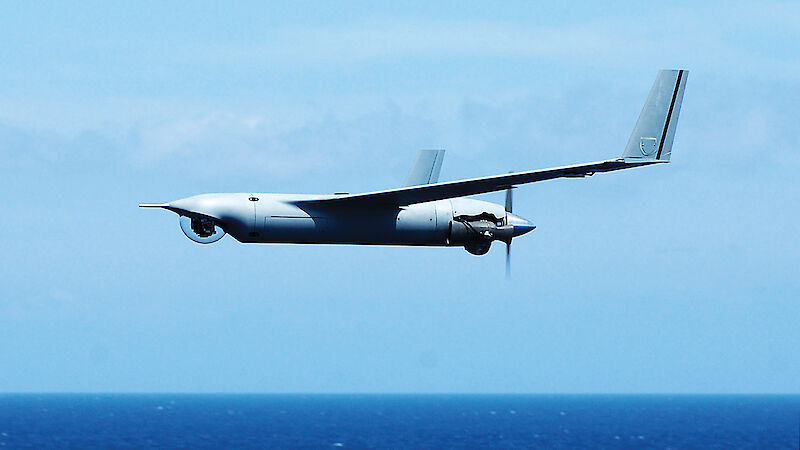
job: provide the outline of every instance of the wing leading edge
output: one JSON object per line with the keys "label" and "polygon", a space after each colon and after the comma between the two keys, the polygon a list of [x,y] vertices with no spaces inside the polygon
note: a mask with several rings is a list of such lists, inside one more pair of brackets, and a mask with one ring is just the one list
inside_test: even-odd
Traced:
{"label": "wing leading edge", "polygon": [[649,165],[669,162],[674,135],[688,72],[684,70],[661,70],[658,75],[629,140],[622,157],[618,159],[478,178],[405,187],[365,193],[302,201],[296,203],[318,206],[355,206],[359,207],[382,206],[399,206],[498,191],[517,185],[558,178],[591,176],[596,173],[613,171]]}

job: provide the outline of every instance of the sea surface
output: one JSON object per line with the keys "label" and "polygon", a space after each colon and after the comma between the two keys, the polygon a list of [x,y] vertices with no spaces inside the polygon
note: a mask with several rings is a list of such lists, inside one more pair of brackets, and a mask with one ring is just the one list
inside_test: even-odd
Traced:
{"label": "sea surface", "polygon": [[111,395],[72,394],[66,395],[4,394],[0,396],[0,447],[7,448],[378,448],[396,449],[482,448],[577,448],[732,449],[736,448],[797,449],[800,441],[800,396],[720,396],[478,395]]}

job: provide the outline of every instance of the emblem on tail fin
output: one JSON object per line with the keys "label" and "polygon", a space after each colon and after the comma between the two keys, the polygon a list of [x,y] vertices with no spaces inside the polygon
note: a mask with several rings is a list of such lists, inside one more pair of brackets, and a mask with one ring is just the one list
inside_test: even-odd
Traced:
{"label": "emblem on tail fin", "polygon": [[653,137],[642,137],[640,140],[640,149],[643,155],[648,157],[654,155],[657,149],[657,139]]}

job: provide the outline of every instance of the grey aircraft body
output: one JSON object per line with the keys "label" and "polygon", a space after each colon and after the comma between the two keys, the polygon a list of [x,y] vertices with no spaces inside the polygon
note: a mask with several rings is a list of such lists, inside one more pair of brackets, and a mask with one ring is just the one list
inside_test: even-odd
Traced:
{"label": "grey aircraft body", "polygon": [[[215,242],[227,234],[244,243],[363,244],[429,246],[461,246],[474,255],[484,255],[496,239],[506,243],[509,250],[512,239],[536,228],[529,221],[512,213],[512,190],[516,185],[564,177],[584,177],[598,173],[669,162],[679,113],[688,72],[684,70],[662,70],[658,74],[622,156],[611,160],[447,182],[437,182],[445,150],[421,150],[403,187],[359,194],[312,195],[292,194],[242,193],[205,194],[160,204],[142,204],[138,206],[161,208],[177,213],[185,235],[199,244]],[[506,205],[501,205],[462,197],[506,189]]]}

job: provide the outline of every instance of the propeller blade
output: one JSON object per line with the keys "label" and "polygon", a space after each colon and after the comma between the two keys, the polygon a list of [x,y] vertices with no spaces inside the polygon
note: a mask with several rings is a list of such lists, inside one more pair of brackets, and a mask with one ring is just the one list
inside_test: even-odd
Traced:
{"label": "propeller blade", "polygon": [[[506,216],[505,221],[508,226],[508,214],[513,213],[513,192],[514,186],[511,186],[506,189],[505,206]],[[511,269],[511,259],[510,254],[511,242],[511,238],[510,236],[507,242],[506,240],[506,277],[510,279]]]}
{"label": "propeller blade", "polygon": [[506,277],[509,278],[511,273],[511,266],[510,251],[511,243],[510,240],[507,244],[506,255]]}

